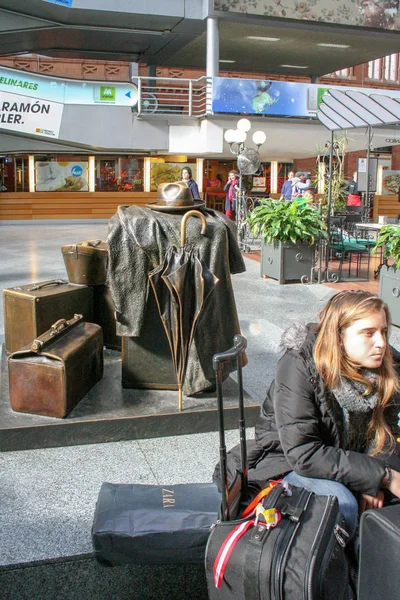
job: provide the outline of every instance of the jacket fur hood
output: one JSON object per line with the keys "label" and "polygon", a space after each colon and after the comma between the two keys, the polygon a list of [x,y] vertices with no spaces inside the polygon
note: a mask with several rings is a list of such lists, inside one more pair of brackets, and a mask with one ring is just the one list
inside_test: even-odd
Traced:
{"label": "jacket fur hood", "polygon": [[293,350],[298,351],[302,348],[309,334],[315,330],[315,324],[309,324],[301,323],[299,324],[294,324],[290,326],[286,329],[282,335],[279,348],[283,352],[289,350]]}

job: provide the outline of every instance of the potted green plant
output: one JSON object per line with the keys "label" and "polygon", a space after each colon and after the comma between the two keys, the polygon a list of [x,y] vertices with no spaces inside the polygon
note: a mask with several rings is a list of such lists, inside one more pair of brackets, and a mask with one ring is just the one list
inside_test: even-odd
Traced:
{"label": "potted green plant", "polygon": [[263,242],[261,248],[261,276],[268,276],[276,279],[281,283],[288,281],[308,281],[311,275],[315,260],[315,244],[321,236],[326,237],[326,225],[322,216],[317,208],[303,200],[288,202],[270,199],[260,199],[259,203],[251,212],[245,222],[253,234],[262,238]]}
{"label": "potted green plant", "polygon": [[[393,324],[400,327],[400,226],[395,224],[389,224],[382,227],[374,247],[370,253],[375,254],[379,249],[382,253],[383,262],[379,268],[379,273],[380,277],[379,284],[379,296],[385,301],[389,308],[391,315]],[[390,258],[393,262],[389,263]]]}

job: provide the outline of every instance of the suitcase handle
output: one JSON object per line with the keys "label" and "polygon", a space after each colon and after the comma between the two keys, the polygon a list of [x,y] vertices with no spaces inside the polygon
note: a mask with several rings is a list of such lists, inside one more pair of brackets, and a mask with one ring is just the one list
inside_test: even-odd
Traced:
{"label": "suitcase handle", "polygon": [[237,360],[238,387],[239,389],[239,425],[241,456],[242,496],[247,492],[247,459],[246,438],[244,408],[242,372],[243,358],[244,352],[247,346],[247,341],[244,336],[237,334],[234,338],[234,347],[222,353],[215,354],[213,357],[213,367],[216,373],[217,396],[219,429],[220,447],[220,466],[222,495],[221,506],[221,521],[229,520],[227,465],[226,466],[227,459],[223,407],[222,384],[222,365],[228,361]]}
{"label": "suitcase handle", "polygon": [[33,284],[30,288],[27,289],[28,292],[33,291],[41,290],[43,288],[47,287],[56,286],[68,283],[68,281],[64,279],[53,279],[55,280],[44,281],[46,282],[37,283]]}
{"label": "suitcase handle", "polygon": [[77,325],[83,320],[83,315],[79,314],[75,314],[73,318],[69,320],[60,319],[53,324],[50,329],[34,340],[31,346],[31,351],[35,353],[39,353],[55,340],[58,337],[60,337]]}
{"label": "suitcase handle", "polygon": [[82,242],[80,245],[84,247],[93,247],[95,248],[99,246],[102,242],[102,240],[98,239],[96,240],[90,240]]}
{"label": "suitcase handle", "polygon": [[57,321],[52,325],[51,326],[50,331],[50,335],[53,336],[60,332],[67,327],[68,327],[68,324],[66,319],[60,319]]}

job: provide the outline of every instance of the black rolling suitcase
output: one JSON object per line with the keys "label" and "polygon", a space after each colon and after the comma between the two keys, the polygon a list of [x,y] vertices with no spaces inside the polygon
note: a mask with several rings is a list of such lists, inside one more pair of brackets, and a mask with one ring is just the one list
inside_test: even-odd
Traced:
{"label": "black rolling suitcase", "polygon": [[227,484],[226,452],[223,420],[221,367],[224,361],[237,357],[239,388],[242,389],[241,370],[241,351],[239,343],[236,349],[214,357],[214,368],[217,372],[217,388],[220,422],[220,460],[221,482],[225,483],[222,495],[220,519],[213,527],[207,544],[205,565],[209,600],[347,600],[351,598],[345,549],[348,536],[338,506],[336,496],[318,496],[301,488],[278,482],[270,482],[267,488],[257,493],[248,488],[247,479],[245,425],[244,421],[243,398],[241,393],[240,440],[242,465],[240,483],[234,497]]}
{"label": "black rolling suitcase", "polygon": [[358,588],[358,600],[375,600],[379,598],[383,600],[397,600],[400,596],[400,504],[393,504],[378,510],[368,510],[363,513],[360,520],[360,554]]}

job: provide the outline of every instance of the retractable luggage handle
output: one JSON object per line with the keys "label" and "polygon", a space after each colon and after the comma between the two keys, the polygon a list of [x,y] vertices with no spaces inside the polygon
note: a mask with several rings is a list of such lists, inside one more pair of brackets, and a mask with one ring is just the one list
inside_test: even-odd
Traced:
{"label": "retractable luggage handle", "polygon": [[239,388],[239,425],[241,454],[242,482],[242,493],[245,493],[247,486],[247,457],[243,391],[242,369],[243,363],[243,355],[247,345],[247,341],[244,336],[237,334],[234,338],[234,347],[222,353],[215,354],[213,357],[213,367],[216,374],[217,398],[218,410],[220,449],[220,464],[222,493],[221,520],[229,520],[228,493],[227,468],[227,460],[223,408],[222,383],[222,367],[224,363],[237,359],[238,386]]}

